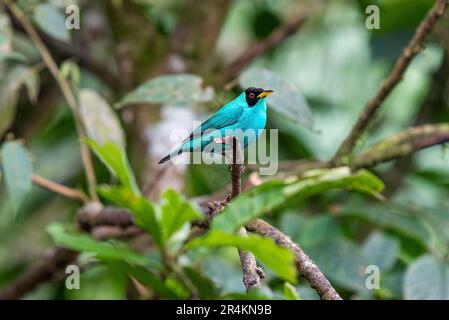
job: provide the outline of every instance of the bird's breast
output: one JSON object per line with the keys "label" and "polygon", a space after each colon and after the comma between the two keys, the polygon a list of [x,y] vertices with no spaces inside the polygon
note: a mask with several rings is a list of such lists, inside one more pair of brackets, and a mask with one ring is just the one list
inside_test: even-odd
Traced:
{"label": "bird's breast", "polygon": [[243,129],[247,130],[248,129],[256,129],[260,130],[265,128],[266,122],[266,114],[263,110],[259,110],[255,109],[257,110],[252,110],[244,115],[243,114],[242,118],[240,122]]}

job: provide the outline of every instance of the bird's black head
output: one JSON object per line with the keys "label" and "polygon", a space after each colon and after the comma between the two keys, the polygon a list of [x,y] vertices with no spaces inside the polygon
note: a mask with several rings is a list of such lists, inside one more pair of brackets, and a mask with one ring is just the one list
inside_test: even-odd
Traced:
{"label": "bird's black head", "polygon": [[273,93],[273,90],[269,90],[261,88],[249,87],[251,88],[249,88],[245,90],[246,100],[249,106],[251,107],[255,105],[258,101],[258,100],[263,98],[267,96],[272,93]]}

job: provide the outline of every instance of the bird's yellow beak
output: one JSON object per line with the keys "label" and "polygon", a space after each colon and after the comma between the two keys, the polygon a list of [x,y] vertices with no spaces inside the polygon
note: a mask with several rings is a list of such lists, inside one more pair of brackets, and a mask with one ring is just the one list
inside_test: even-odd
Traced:
{"label": "bird's yellow beak", "polygon": [[257,96],[257,99],[263,98],[269,95],[275,91],[272,90],[265,90]]}

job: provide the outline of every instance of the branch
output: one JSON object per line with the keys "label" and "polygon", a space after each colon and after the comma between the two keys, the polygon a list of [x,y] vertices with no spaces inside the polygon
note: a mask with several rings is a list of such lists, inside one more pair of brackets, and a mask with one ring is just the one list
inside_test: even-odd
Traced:
{"label": "branch", "polygon": [[[74,117],[76,129],[79,137],[82,141],[86,136],[81,121],[75,96],[70,86],[69,82],[60,75],[60,71],[55,61],[34,27],[29,20],[19,8],[17,5],[9,0],[2,0],[6,6],[10,9],[21,24],[36,46],[49,70],[57,82],[68,104],[72,111]],[[96,180],[91,157],[87,146],[83,143],[80,144],[81,155],[86,174],[86,177],[88,182],[90,195],[93,200],[98,200],[96,193]]]}
{"label": "branch", "polygon": [[268,52],[290,36],[300,30],[307,18],[304,14],[301,14],[288,23],[282,26],[273,32],[267,38],[252,46],[238,58],[227,67],[224,76],[224,84],[236,78],[244,68],[257,58]]}
{"label": "branch", "polygon": [[231,166],[232,185],[231,200],[238,196],[241,192],[242,187],[241,184],[241,177],[243,173],[245,168],[243,162],[243,156],[241,153],[240,145],[238,140],[235,136],[232,139],[232,158],[233,162]]}
{"label": "branch", "polygon": [[[78,253],[64,248],[52,248],[45,253],[42,258],[37,263],[33,264],[7,287],[0,290],[0,300],[11,299],[19,299],[36,288],[42,283],[53,280],[57,274],[64,270],[66,266],[76,261]],[[136,229],[133,224],[134,222],[133,217],[128,211],[121,209],[107,207],[103,208],[101,204],[97,202],[93,202],[86,205],[79,210],[77,218],[78,222],[78,228],[84,231],[91,232],[93,236],[101,240],[113,237],[118,237],[137,234]],[[121,227],[122,232],[116,232],[118,230],[104,229],[109,226]]]}
{"label": "branch", "polygon": [[449,0],[437,0],[435,4],[426,17],[421,23],[417,29],[414,36],[404,50],[402,54],[398,59],[393,69],[387,78],[383,83],[379,91],[373,99],[368,102],[348,136],[341,145],[332,159],[331,162],[335,164],[341,164],[343,157],[350,155],[355,145],[360,137],[363,133],[381,105],[400,81],[401,81],[406,70],[415,56],[419,53],[424,46],[424,43],[449,3]]}
{"label": "branch", "polygon": [[89,205],[91,206],[97,206],[98,209],[87,206],[79,210],[77,218],[78,228],[86,232],[89,232],[93,229],[100,226],[114,226],[118,227],[123,228],[134,226],[134,220],[133,216],[129,211],[120,208],[110,207],[101,208],[101,204],[97,203],[93,203]]}
{"label": "branch", "polygon": [[249,223],[246,227],[249,231],[253,231],[270,238],[274,240],[277,244],[290,250],[295,254],[295,264],[298,272],[306,278],[310,284],[312,288],[316,290],[322,300],[341,300],[341,298],[317,266],[302,250],[299,245],[295,243],[286,235],[263,220],[258,219]]}
{"label": "branch", "polygon": [[0,300],[10,300],[19,299],[29,292],[33,291],[41,283],[54,279],[54,276],[62,270],[68,265],[76,260],[78,253],[62,248],[54,248],[46,252],[43,258],[29,268],[15,280],[12,284],[0,291]]}
{"label": "branch", "polygon": [[[432,122],[438,119],[441,114],[444,113],[444,109],[447,104],[447,96],[445,92],[448,87],[449,81],[449,59],[448,50],[446,47],[441,64],[437,71],[433,75],[431,87],[421,105],[414,121],[413,126],[417,126]],[[386,187],[383,193],[385,197],[390,198],[403,184],[404,179],[406,175],[413,167],[413,163],[412,154],[402,159],[400,159],[385,173],[381,177]]]}
{"label": "branch", "polygon": [[411,128],[386,139],[378,143],[372,147],[366,152],[355,157],[351,162],[351,168],[358,169],[364,167],[370,167],[380,163],[399,158],[406,157],[419,150],[444,143],[449,142],[449,123],[443,123],[445,124],[425,125]]}
{"label": "branch", "polygon": [[[243,272],[243,281],[247,291],[252,290],[250,289],[261,287],[263,277],[265,276],[263,270],[257,266],[257,262],[255,256],[251,253],[247,251],[238,249],[238,250]],[[243,157],[238,139],[235,137],[232,138],[232,158],[233,162],[231,166],[232,185],[231,200],[237,197],[240,193],[242,188],[241,181],[241,177],[244,170]],[[238,232],[239,235],[244,237],[248,235],[246,229],[242,226]]]}
{"label": "branch", "polygon": [[[255,288],[259,288],[262,284],[262,279],[265,278],[265,274],[261,268],[257,266],[257,262],[255,256],[251,253],[247,251],[242,250],[238,250],[241,264],[243,273],[243,282],[246,288],[247,292]],[[245,227],[241,227],[238,232],[239,236],[246,237],[247,233]]]}
{"label": "branch", "polygon": [[88,202],[88,198],[84,192],[71,188],[65,186],[49,180],[35,174],[33,174],[32,178],[32,182],[36,185],[53,192],[61,195],[68,198],[80,201],[86,203]]}

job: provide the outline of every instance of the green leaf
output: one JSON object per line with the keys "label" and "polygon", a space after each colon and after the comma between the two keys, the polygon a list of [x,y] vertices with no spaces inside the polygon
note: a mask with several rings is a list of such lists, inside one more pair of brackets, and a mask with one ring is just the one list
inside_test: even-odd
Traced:
{"label": "green leaf", "polygon": [[297,210],[291,210],[293,211],[288,211],[284,213],[280,216],[279,227],[284,233],[290,236],[293,241],[301,243],[303,245],[299,240],[305,229],[306,224],[308,223],[308,219],[303,215],[298,214]]}
{"label": "green leaf", "polygon": [[16,65],[10,70],[10,74],[8,76],[11,82],[10,86],[12,87],[12,90],[18,90],[22,84],[26,86],[27,92],[29,98],[32,103],[36,103],[38,97],[40,84],[40,80],[37,68],[33,68],[22,65]]}
{"label": "green leaf", "polygon": [[375,175],[364,169],[353,172],[347,167],[339,167],[341,168],[311,170],[305,173],[302,179],[300,179],[296,182],[292,183],[285,188],[286,193],[295,197],[295,199],[302,199],[329,190],[338,188],[365,193],[372,196],[379,196],[379,194],[384,188],[383,182],[377,177]]}
{"label": "green leaf", "polygon": [[25,57],[19,53],[13,51],[12,49],[13,31],[10,20],[6,13],[0,11],[0,61],[9,59],[11,60],[26,61]]}
{"label": "green leaf", "polygon": [[98,259],[108,261],[126,261],[132,264],[144,266],[149,264],[149,259],[131,250],[123,243],[116,241],[101,242],[96,240],[90,236],[73,230],[67,229],[62,224],[56,223],[52,223],[47,227],[47,231],[51,236],[56,245],[80,252],[87,252],[94,253]]}
{"label": "green leaf", "polygon": [[0,63],[1,61],[10,60],[20,62],[27,62],[27,58],[22,54],[17,52],[9,51],[10,52],[5,51],[1,51],[1,48],[0,50]]}
{"label": "green leaf", "polygon": [[363,246],[363,252],[367,260],[370,264],[375,265],[379,268],[381,272],[385,272],[391,270],[394,265],[399,254],[400,249],[398,240],[381,232],[372,232],[365,242]]}
{"label": "green leaf", "polygon": [[28,90],[30,100],[35,101],[39,88],[39,79],[35,69],[19,64],[15,64],[11,66],[5,67],[4,76],[0,78],[0,136],[8,129],[15,117],[19,91],[20,87],[25,84]]}
{"label": "green leaf", "polygon": [[162,236],[161,230],[156,213],[156,207],[147,199],[141,195],[137,195],[128,188],[118,187],[103,186],[98,191],[101,196],[121,207],[127,208],[129,210],[134,214],[136,225],[151,234],[156,244],[162,246],[164,240]]}
{"label": "green leaf", "polygon": [[102,265],[96,265],[88,268],[80,274],[80,288],[75,290],[71,289],[65,289],[65,298],[72,300],[125,300],[127,296],[127,282],[125,276],[114,268]]}
{"label": "green leaf", "polygon": [[55,5],[47,3],[43,3],[35,7],[34,13],[34,19],[37,25],[46,33],[56,39],[64,41],[70,41],[70,34],[65,24],[65,16]]}
{"label": "green leaf", "polygon": [[186,244],[186,249],[191,249],[201,247],[207,247],[212,248],[230,246],[249,251],[254,254],[257,259],[273,271],[278,276],[283,279],[292,283],[296,283],[296,270],[294,264],[294,256],[292,252],[285,248],[280,247],[274,243],[272,239],[264,238],[254,235],[250,235],[247,237],[241,237],[237,235],[228,233],[218,230],[211,230],[205,235],[199,238],[193,240]]}
{"label": "green leaf", "polygon": [[218,291],[213,282],[213,281],[206,277],[204,274],[189,267],[184,267],[184,271],[187,276],[198,291],[199,297],[202,299],[210,299],[215,297],[218,295]]}
{"label": "green leaf", "polygon": [[202,88],[202,80],[199,76],[188,74],[177,74],[175,75],[165,75],[149,80],[145,82],[125,96],[115,107],[120,108],[128,104],[150,103],[153,104],[167,103],[180,105],[211,101],[213,97],[213,89],[209,87],[205,89]]}
{"label": "green leaf", "polygon": [[290,284],[291,283],[285,282],[284,283],[284,297],[288,300],[301,300],[301,299],[295,287]]}
{"label": "green leaf", "polygon": [[352,290],[365,290],[365,270],[368,263],[360,248],[352,242],[342,238],[337,238],[308,248],[308,253],[320,268],[323,273],[332,281],[344,288]]}
{"label": "green leaf", "polygon": [[109,142],[102,145],[97,144],[94,140],[90,139],[86,139],[86,142],[99,158],[103,162],[113,175],[115,175],[123,186],[124,187],[129,189],[137,195],[140,195],[140,191],[137,185],[134,175],[130,166],[125,152],[123,148],[119,145],[115,143]]}
{"label": "green leaf", "polygon": [[430,232],[418,218],[407,215],[405,212],[384,204],[381,206],[372,205],[364,207],[358,206],[349,206],[345,208],[340,212],[340,216],[352,219],[358,219],[370,222],[380,227],[395,231],[400,234],[413,239],[425,247],[431,245],[432,236]]}
{"label": "green leaf", "polygon": [[29,153],[25,148],[22,143],[15,141],[9,141],[4,143],[1,150],[3,172],[8,193],[12,201],[13,210],[17,213],[17,211],[31,189],[32,187],[32,175],[33,173],[32,164]]}
{"label": "green leaf", "polygon": [[282,192],[287,184],[283,181],[270,181],[253,188],[241,194],[229,204],[219,216],[215,217],[212,223],[212,228],[229,232],[233,232],[243,225],[255,218],[281,205],[287,200],[287,196]]}
{"label": "green leaf", "polygon": [[41,56],[34,43],[25,34],[19,33],[14,33],[12,40],[11,45],[14,51],[25,57],[25,60],[33,64],[38,64],[41,60]]}
{"label": "green leaf", "polygon": [[185,298],[180,296],[167,285],[153,272],[146,267],[152,267],[159,268],[159,265],[151,265],[150,259],[128,249],[126,245],[117,241],[100,242],[87,235],[72,230],[66,230],[62,224],[53,223],[48,226],[47,229],[56,244],[75,251],[94,253],[96,258],[100,260],[114,269],[126,274],[134,278],[145,286],[149,287],[162,297],[171,299],[178,298]]}
{"label": "green leaf", "polygon": [[286,116],[290,119],[310,129],[314,129],[314,123],[312,113],[308,104],[304,97],[292,84],[285,80],[275,73],[265,69],[252,67],[244,72],[239,79],[242,88],[253,87],[258,87],[275,90],[274,92],[267,100],[268,105],[276,111]]}
{"label": "green leaf", "polygon": [[114,143],[120,146],[124,149],[125,147],[125,140],[123,130],[117,116],[106,101],[98,94],[94,90],[85,89],[80,91],[79,96],[79,104],[81,118],[86,129],[87,135],[100,146],[109,143]]}
{"label": "green leaf", "polygon": [[154,273],[143,266],[133,265],[124,261],[107,261],[106,264],[123,273],[135,279],[144,286],[149,288],[159,295],[163,298],[172,299],[176,299],[180,298],[176,291],[173,290],[168,286]]}
{"label": "green leaf", "polygon": [[0,87],[0,138],[4,134],[6,130],[8,130],[14,119],[16,114],[16,109],[18,98],[18,90],[12,90],[6,91]]}
{"label": "green leaf", "polygon": [[201,219],[205,217],[199,212],[188,202],[183,200],[179,194],[172,189],[168,189],[162,196],[161,213],[161,223],[162,231],[165,240],[167,240],[184,225],[189,222],[196,219]]}
{"label": "green leaf", "polygon": [[241,194],[217,217],[213,221],[212,228],[232,232],[253,219],[278,207],[288,202],[303,200],[311,196],[322,193],[328,190],[342,188],[366,193],[372,195],[377,195],[383,188],[383,184],[376,176],[365,170],[361,170],[351,174],[349,167],[343,167],[341,168],[309,171],[304,177],[292,182],[280,181],[270,181]]}
{"label": "green leaf", "polygon": [[24,83],[25,87],[26,87],[28,96],[31,102],[35,104],[37,102],[40,86],[40,78],[38,73],[36,69],[32,68],[29,72],[27,77]]}
{"label": "green leaf", "polygon": [[190,295],[190,293],[186,286],[178,280],[173,277],[167,277],[164,282],[165,285],[171,290],[176,293],[177,296],[181,299],[187,299]]}
{"label": "green leaf", "polygon": [[220,299],[223,300],[273,300],[273,293],[268,290],[263,290],[266,288],[255,288],[246,293],[234,292],[223,295]]}
{"label": "green leaf", "polygon": [[337,238],[342,235],[342,229],[336,218],[331,216],[322,216],[317,216],[308,218],[304,223],[303,227],[302,232],[297,240],[302,246],[302,247],[307,248],[314,245]]}
{"label": "green leaf", "polygon": [[81,73],[78,65],[75,63],[69,60],[67,60],[61,65],[60,70],[60,76],[65,79],[68,79],[72,81],[75,87],[79,87],[81,79]]}
{"label": "green leaf", "polygon": [[403,292],[405,299],[416,300],[445,300],[449,299],[449,285],[448,281],[449,277],[449,269],[447,263],[433,256],[425,255],[418,259],[408,267],[405,274]]}
{"label": "green leaf", "polygon": [[4,11],[0,12],[0,52],[3,52],[10,49],[12,38],[12,34],[13,34],[10,20],[8,16]]}

